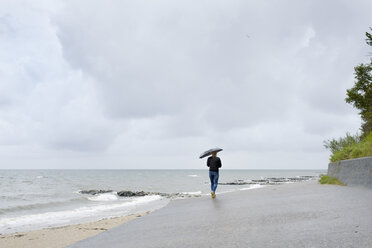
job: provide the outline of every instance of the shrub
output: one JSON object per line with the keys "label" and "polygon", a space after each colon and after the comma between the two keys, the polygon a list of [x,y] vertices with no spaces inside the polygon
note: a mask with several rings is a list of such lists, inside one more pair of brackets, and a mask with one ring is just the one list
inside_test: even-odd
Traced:
{"label": "shrub", "polygon": [[355,135],[350,135],[350,133],[346,133],[346,137],[342,137],[337,140],[335,139],[324,141],[324,147],[331,150],[332,154],[334,154],[339,151],[340,151],[346,147],[347,147],[356,143],[360,142],[360,136],[357,132]]}
{"label": "shrub", "polygon": [[372,132],[362,140],[358,142],[352,142],[341,149],[335,149],[335,151],[331,156],[331,162],[335,162],[337,161],[350,159],[363,157],[372,156]]}
{"label": "shrub", "polygon": [[324,175],[319,179],[319,183],[324,184],[331,184],[344,186],[346,185],[341,182],[336,178],[327,176],[328,175]]}

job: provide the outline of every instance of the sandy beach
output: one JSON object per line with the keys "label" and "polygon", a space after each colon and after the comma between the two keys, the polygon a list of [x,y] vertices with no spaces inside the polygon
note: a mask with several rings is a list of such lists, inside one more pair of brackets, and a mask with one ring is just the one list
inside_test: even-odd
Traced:
{"label": "sandy beach", "polygon": [[295,248],[304,247],[335,247],[339,248],[348,247],[362,248],[372,247],[372,189],[345,186],[325,185],[320,185],[316,180],[306,182],[269,186],[263,188],[223,194],[218,194],[216,200],[206,196],[199,198],[172,201],[169,205],[146,216],[118,226],[100,234],[73,244],[70,248],[119,247],[133,248],[176,247],[270,247],[291,247]]}
{"label": "sandy beach", "polygon": [[40,230],[35,230],[31,231],[0,235],[0,247],[15,248],[27,247],[48,248],[61,248],[92,236],[96,235],[109,229],[117,226],[142,216],[148,214],[150,212],[126,216],[111,218],[82,224],[63,226],[62,227],[48,228]]}

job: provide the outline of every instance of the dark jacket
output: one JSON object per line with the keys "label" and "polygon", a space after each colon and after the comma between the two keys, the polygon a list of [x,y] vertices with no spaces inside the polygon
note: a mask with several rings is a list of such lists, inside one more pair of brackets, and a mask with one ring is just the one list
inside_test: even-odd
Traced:
{"label": "dark jacket", "polygon": [[218,172],[220,167],[222,166],[221,161],[219,157],[214,157],[212,156],[208,158],[207,163],[208,168],[209,166],[209,171],[213,171]]}

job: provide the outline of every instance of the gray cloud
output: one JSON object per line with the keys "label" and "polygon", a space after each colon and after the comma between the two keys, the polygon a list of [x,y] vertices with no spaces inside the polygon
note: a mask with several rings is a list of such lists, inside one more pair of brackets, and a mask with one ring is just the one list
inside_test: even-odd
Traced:
{"label": "gray cloud", "polygon": [[[369,10],[372,4],[366,1],[341,1],[337,3],[286,1],[232,1],[200,1],[193,3],[186,1],[75,1],[25,2],[2,1],[0,13],[0,45],[1,49],[0,70],[0,158],[21,151],[24,155],[20,160],[35,156],[39,164],[47,164],[48,157],[61,158],[61,162],[55,163],[57,167],[63,166],[64,159],[85,169],[84,160],[95,168],[107,164],[112,167],[146,167],[150,161],[157,160],[156,168],[173,168],[172,158],[179,161],[175,168],[189,167],[190,157],[211,146],[224,146],[227,161],[234,167],[246,167],[237,160],[246,156],[257,164],[269,168],[279,153],[284,154],[276,166],[295,168],[300,157],[314,157],[314,164],[299,165],[300,168],[325,168],[329,156],[322,146],[323,140],[357,130],[360,124],[356,111],[344,102],[346,89],[353,85],[353,67],[367,58],[367,48],[364,44],[363,35],[372,22]],[[101,163],[91,162],[99,153]],[[21,162],[9,162],[22,167]]]}

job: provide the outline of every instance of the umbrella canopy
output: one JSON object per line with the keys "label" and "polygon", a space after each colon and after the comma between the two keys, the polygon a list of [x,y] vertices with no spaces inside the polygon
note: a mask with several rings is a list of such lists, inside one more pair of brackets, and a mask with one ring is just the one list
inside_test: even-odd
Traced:
{"label": "umbrella canopy", "polygon": [[199,157],[200,159],[211,155],[213,152],[219,152],[223,150],[224,149],[218,148],[213,148],[211,149],[210,149],[202,153]]}

